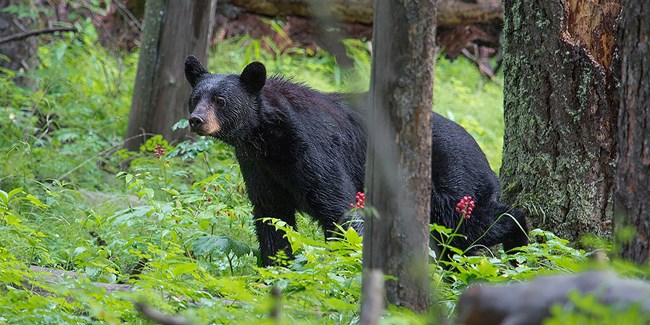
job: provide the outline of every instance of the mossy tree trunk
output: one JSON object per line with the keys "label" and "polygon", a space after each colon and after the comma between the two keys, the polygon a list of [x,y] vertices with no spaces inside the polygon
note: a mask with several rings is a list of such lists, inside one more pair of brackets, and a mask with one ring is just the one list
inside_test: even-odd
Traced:
{"label": "mossy tree trunk", "polygon": [[615,51],[620,0],[505,0],[504,28],[505,114],[504,152],[501,173],[504,201],[518,203],[529,211],[529,225],[552,231],[560,236],[574,241],[586,234],[609,236],[611,232],[613,178],[616,149],[615,139],[618,104],[616,84],[616,62]]}
{"label": "mossy tree trunk", "polygon": [[179,141],[187,135],[187,129],[172,131],[172,127],[177,121],[188,116],[187,101],[191,90],[184,77],[184,58],[191,54],[197,56],[202,62],[206,61],[210,33],[216,0],[198,1],[147,0],[145,6],[145,14],[138,66],[127,131],[125,148],[137,151],[151,134],[161,134],[167,141]]}
{"label": "mossy tree trunk", "polygon": [[650,65],[650,3],[646,0],[622,0],[621,29],[619,45],[622,65],[621,84],[621,98],[618,122],[618,147],[619,157],[617,166],[615,202],[616,222],[617,229],[628,227],[634,228],[632,239],[623,237],[621,232],[621,239],[629,239],[622,242],[621,251],[623,257],[641,264],[648,262],[650,254]]}
{"label": "mossy tree trunk", "polygon": [[[376,0],[375,5],[373,33],[374,45],[370,91],[370,108],[368,116],[369,135],[366,184],[369,204],[377,210],[379,216],[366,218],[363,254],[364,273],[376,269],[395,278],[385,282],[385,294],[389,303],[422,312],[429,307],[428,255],[431,181],[431,157],[433,78],[435,54],[435,0],[428,0],[417,3],[405,0],[388,1]],[[369,299],[368,284],[364,282],[364,299]],[[362,324],[366,315],[362,310]]]}

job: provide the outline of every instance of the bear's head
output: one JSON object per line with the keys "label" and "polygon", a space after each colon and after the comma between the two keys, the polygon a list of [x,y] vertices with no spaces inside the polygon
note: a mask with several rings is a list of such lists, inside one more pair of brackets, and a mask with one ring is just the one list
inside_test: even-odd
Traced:
{"label": "bear's head", "polygon": [[251,130],[256,126],[260,107],[260,93],[266,82],[266,68],[261,62],[253,62],[245,67],[241,75],[223,74],[212,74],[202,66],[196,57],[188,56],[185,61],[185,76],[192,87],[192,91],[189,101],[189,122],[191,130],[197,134],[212,136],[231,144],[246,137]]}

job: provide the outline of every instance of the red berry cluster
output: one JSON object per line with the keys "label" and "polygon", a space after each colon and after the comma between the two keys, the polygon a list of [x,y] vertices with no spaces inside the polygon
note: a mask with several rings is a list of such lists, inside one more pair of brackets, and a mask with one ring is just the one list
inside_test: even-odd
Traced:
{"label": "red berry cluster", "polygon": [[154,151],[157,158],[161,158],[165,154],[164,152],[164,148],[160,145],[158,145]]}
{"label": "red berry cluster", "polygon": [[473,200],[471,196],[464,196],[457,204],[455,209],[456,211],[461,213],[465,218],[469,219],[475,206],[475,202]]}
{"label": "red berry cluster", "polygon": [[352,203],[350,203],[350,208],[352,208],[363,209],[365,206],[365,194],[362,192],[357,192],[356,197],[356,204]]}

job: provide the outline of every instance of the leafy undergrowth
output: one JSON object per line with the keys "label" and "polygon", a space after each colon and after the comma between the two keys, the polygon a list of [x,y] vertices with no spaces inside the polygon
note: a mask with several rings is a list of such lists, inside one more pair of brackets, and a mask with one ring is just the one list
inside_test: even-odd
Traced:
{"label": "leafy undergrowth", "polygon": [[[1,320],[16,323],[36,323],[115,322],[145,323],[133,307],[134,302],[145,302],[167,313],[180,315],[197,323],[233,323],[245,321],[272,322],[268,315],[272,307],[271,288],[276,287],[282,291],[282,318],[293,323],[354,323],[358,321],[361,283],[361,238],[352,230],[344,231],[341,240],[325,242],[313,235],[313,226],[302,219],[305,230],[298,234],[277,221],[276,226],[286,230],[297,257],[284,267],[258,268],[249,206],[242,196],[240,180],[228,173],[218,174],[182,191],[172,184],[164,185],[164,166],[172,165],[161,159],[151,161],[161,169],[150,173],[120,175],[131,197],[113,198],[109,208],[88,204],[71,217],[58,216],[56,207],[42,201],[55,201],[59,204],[79,204],[84,195],[74,190],[52,191],[42,200],[18,188],[10,192],[0,192],[1,241],[0,250],[0,278],[4,286],[0,296]],[[589,268],[588,253],[569,247],[567,242],[541,230],[534,230],[529,234],[534,241],[517,254],[507,255],[501,249],[479,256],[457,256],[444,268],[432,263],[430,268],[431,290],[437,303],[437,311],[444,318],[452,317],[459,294],[471,283],[521,281],[546,273],[574,272]],[[77,279],[70,277],[55,283],[29,268],[30,264],[76,271],[84,276]],[[418,317],[399,309],[390,309],[385,316],[387,322],[413,321],[427,323],[426,317]],[[107,294],[89,281],[131,284],[132,291]]]}
{"label": "leafy undergrowth", "polygon": [[[5,162],[0,168],[0,323],[22,324],[111,323],[147,324],[134,308],[134,302],[145,302],[169,314],[178,314],[196,323],[272,323],[269,313],[274,304],[269,291],[276,286],[282,293],[281,319],[291,323],[356,323],[359,317],[361,276],[361,238],[352,231],[343,232],[342,240],[323,242],[317,226],[306,217],[298,217],[300,233],[286,230],[297,257],[284,267],[259,268],[250,204],[233,153],[227,146],[204,137],[193,143],[170,144],[159,137],[152,138],[136,153],[121,151],[138,54],[113,54],[98,46],[95,32],[87,25],[82,32],[40,47],[39,68],[29,73],[34,89],[17,87],[10,79],[10,70],[0,76],[0,154]],[[506,255],[502,250],[488,251],[484,256],[456,257],[444,268],[430,264],[431,289],[442,318],[452,318],[459,294],[471,283],[521,281],[543,273],[579,271],[587,267],[590,254],[570,247],[567,242],[545,231],[532,230],[533,243],[514,255]],[[262,60],[271,72],[289,76],[322,91],[363,91],[367,88],[371,60],[365,43],[349,40],[348,51],[355,63],[355,68],[339,68],[334,58],[325,52],[307,53],[299,49],[287,52],[261,50],[261,42],[245,37],[224,41],[213,49],[209,65],[213,71],[238,73],[249,60]],[[498,169],[502,138],[501,89],[499,84],[481,81],[470,62],[437,60],[436,110],[460,122],[477,138],[494,167]],[[390,308],[383,318],[388,323],[427,323],[428,319],[397,308]],[[77,272],[78,276],[67,275],[55,280],[31,269],[31,265]],[[131,290],[110,292],[90,282],[130,285]],[[628,275],[641,276],[646,272],[622,263],[618,268]],[[570,317],[558,311],[558,320]]]}

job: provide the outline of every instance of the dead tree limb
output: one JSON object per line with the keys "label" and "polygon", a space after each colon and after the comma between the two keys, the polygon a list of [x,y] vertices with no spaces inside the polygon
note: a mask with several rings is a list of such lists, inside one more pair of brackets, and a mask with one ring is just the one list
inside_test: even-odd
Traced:
{"label": "dead tree limb", "polygon": [[479,285],[470,287],[461,295],[458,305],[458,322],[467,325],[514,324],[539,324],[550,315],[550,309],[552,305],[570,302],[569,292],[577,292],[584,295],[593,294],[601,304],[619,307],[623,309],[638,303],[643,311],[650,312],[650,283],[634,279],[624,279],[617,276],[615,272],[595,271],[572,275],[565,275],[543,276],[528,282],[503,285]]}
{"label": "dead tree limb", "polygon": [[37,35],[49,33],[60,32],[77,32],[77,29],[74,27],[53,27],[51,28],[47,28],[29,31],[12,35],[6,37],[0,38],[0,44],[18,40]]}

